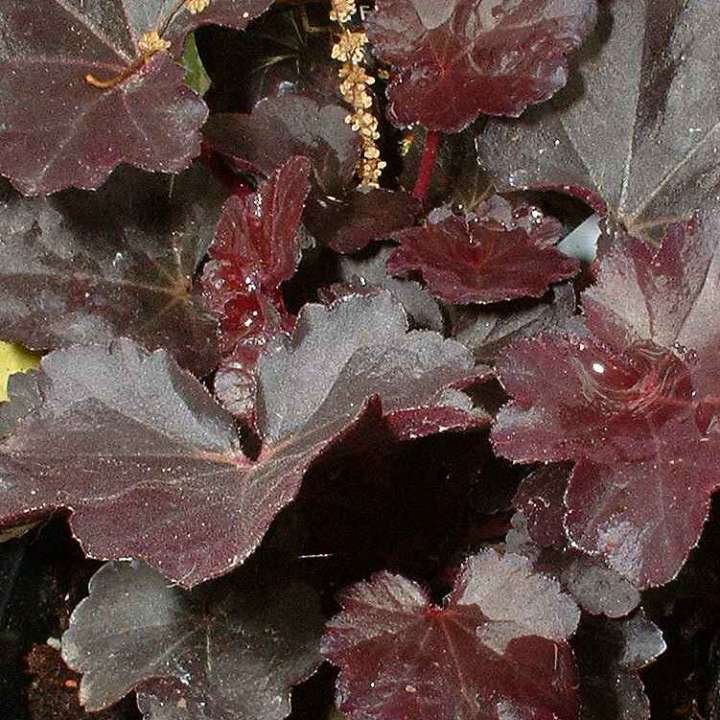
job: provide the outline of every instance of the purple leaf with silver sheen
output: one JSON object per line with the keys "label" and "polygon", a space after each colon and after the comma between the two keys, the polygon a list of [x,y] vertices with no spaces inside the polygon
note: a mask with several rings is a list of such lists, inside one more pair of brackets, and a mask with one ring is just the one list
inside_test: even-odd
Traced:
{"label": "purple leaf with silver sheen", "polygon": [[553,187],[579,196],[633,234],[661,239],[667,224],[688,219],[694,210],[717,207],[717,189],[720,176],[717,159],[720,148],[720,128],[717,109],[720,102],[720,85],[716,81],[716,69],[720,61],[720,36],[716,6],[703,0],[616,0],[601,4],[598,28],[584,49],[578,71],[574,73],[568,87],[543,108],[530,111],[517,122],[492,121],[478,139],[480,162],[494,175],[503,190],[531,187]]}
{"label": "purple leaf with silver sheen", "polygon": [[72,189],[45,199],[24,200],[6,186],[0,193],[0,338],[38,350],[56,349],[74,344],[105,343],[119,336],[128,336],[150,349],[165,348],[185,367],[201,377],[216,369],[219,358],[216,321],[206,312],[192,285],[193,276],[212,238],[224,194],[199,165],[173,179],[159,175],[150,175],[131,168],[121,168],[100,191],[91,194]]}
{"label": "purple leaf with silver sheen", "polygon": [[255,463],[242,454],[232,417],[222,410],[195,379],[181,370],[165,352],[148,353],[126,339],[108,348],[94,346],[57,351],[44,358],[33,402],[21,399],[28,413],[16,421],[12,403],[0,412],[13,416],[14,429],[0,444],[0,523],[9,527],[64,509],[70,510],[72,529],[90,556],[104,559],[139,558],[159,569],[168,578],[188,588],[240,565],[255,550],[277,513],[295,498],[304,473],[319,457],[367,432],[363,425],[381,417],[398,437],[416,436],[486,423],[457,400],[455,386],[467,384],[479,375],[466,348],[433,332],[407,332],[407,319],[401,307],[387,293],[370,298],[352,297],[331,308],[308,304],[300,314],[293,337],[273,339],[260,362],[258,380],[257,427],[264,444]]}
{"label": "purple leaf with silver sheen", "polygon": [[[242,27],[270,7],[270,0],[214,0],[204,13],[194,14],[173,0],[106,0],[102,3],[62,2],[58,0],[35,0],[31,2],[0,0],[3,42],[0,46],[0,173],[10,178],[14,185],[26,195],[47,194],[69,187],[95,188],[102,184],[113,168],[123,161],[151,171],[177,172],[187,167],[200,150],[200,129],[208,114],[203,100],[184,85],[184,71],[167,51],[146,56],[139,46],[144,35],[157,30],[171,44],[170,53],[179,54],[185,34],[199,25],[212,22]],[[105,88],[86,81],[88,75],[105,84],[115,78],[123,78]]]}
{"label": "purple leaf with silver sheen", "polygon": [[80,700],[88,711],[97,711],[112,705],[132,690],[137,690],[138,705],[148,720],[281,720],[289,714],[291,687],[309,677],[320,663],[319,642],[324,624],[318,595],[308,586],[285,576],[271,578],[244,571],[226,580],[219,581],[188,592],[168,584],[164,577],[147,566],[136,562],[111,562],[102,567],[90,581],[89,594],[75,609],[62,640],[63,656],[69,666],[84,674],[80,687]]}
{"label": "purple leaf with silver sheen", "polygon": [[402,717],[417,720],[488,720],[552,718],[559,720],[576,720],[578,710],[573,656],[567,641],[577,626],[580,614],[572,600],[561,592],[556,582],[532,571],[528,559],[489,550],[468,559],[443,607],[434,606],[421,586],[403,577],[384,572],[344,592],[340,599],[343,611],[329,622],[323,644],[323,654],[341,669],[336,691],[339,707],[352,720],[395,720]]}
{"label": "purple leaf with silver sheen", "polygon": [[399,127],[419,123],[430,129],[448,133],[459,132],[481,114],[519,116],[528,105],[547,100],[567,83],[567,53],[579,46],[595,22],[595,0],[452,0],[446,3],[432,0],[378,0],[375,11],[367,20],[367,31],[372,47],[381,60],[398,69],[388,88],[389,119]]}

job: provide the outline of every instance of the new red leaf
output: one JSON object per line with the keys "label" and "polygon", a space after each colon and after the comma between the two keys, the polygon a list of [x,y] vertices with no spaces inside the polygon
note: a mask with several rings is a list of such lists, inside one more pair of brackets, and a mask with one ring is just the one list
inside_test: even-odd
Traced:
{"label": "new red leaf", "polygon": [[232,159],[241,167],[269,176],[275,168],[294,155],[307,156],[313,164],[313,188],[304,221],[308,229],[315,237],[341,252],[355,252],[377,239],[383,239],[393,232],[413,223],[420,210],[420,204],[409,193],[379,189],[364,191],[356,190],[356,167],[362,151],[359,135],[344,121],[349,111],[339,104],[324,102],[300,93],[262,99],[249,114],[219,114],[212,117],[204,129],[204,135],[214,150]]}
{"label": "new red leaf", "polygon": [[540,297],[551,284],[573,276],[580,269],[577,261],[564,255],[549,244],[540,244],[524,228],[508,229],[494,220],[473,215],[457,216],[442,209],[431,214],[425,227],[411,228],[391,235],[401,245],[388,260],[388,270],[396,275],[415,270],[419,271],[433,294],[451,303],[488,303],[528,296]]}
{"label": "new red leaf", "polygon": [[492,121],[478,141],[480,160],[506,189],[550,186],[580,196],[635,235],[650,235],[660,239],[667,224],[688,218],[694,209],[715,207],[719,174],[716,156],[720,149],[720,139],[717,110],[720,96],[715,70],[720,59],[718,16],[712,4],[698,0],[617,0],[602,4],[598,28],[585,49],[579,71],[567,90],[557,95],[546,107],[531,111],[518,122]]}
{"label": "new red leaf", "polygon": [[118,701],[131,690],[137,690],[139,706],[145,717],[169,720],[258,720],[281,720],[290,713],[290,689],[313,673],[320,661],[319,644],[323,622],[318,595],[307,585],[287,577],[270,577],[248,571],[189,592],[168,584],[164,577],[142,563],[117,562],[105,564],[90,581],[89,596],[76,607],[62,640],[64,660],[83,675],[79,699],[88,711],[98,711]]}
{"label": "new red leaf", "polygon": [[430,129],[445,132],[459,132],[481,114],[519,116],[528,105],[547,100],[567,82],[566,54],[577,48],[595,23],[595,0],[456,0],[439,4],[436,0],[378,0],[375,11],[367,20],[368,36],[379,58],[398,69],[388,89],[390,120],[401,127],[418,122]]}
{"label": "new red leaf", "polygon": [[330,621],[323,643],[323,654],[341,669],[336,692],[340,709],[352,719],[381,720],[408,718],[415,720],[486,720],[554,718],[561,720],[577,720],[573,655],[566,640],[576,628],[580,613],[570,598],[562,594],[556,582],[533,572],[527,559],[511,554],[501,556],[491,549],[466,561],[451,594],[441,608],[433,605],[426,592],[414,582],[390,573],[380,573],[368,582],[355,585],[341,597],[342,612]]}
{"label": "new red leaf", "polygon": [[224,206],[214,242],[209,251],[210,260],[205,267],[202,279],[203,294],[208,306],[220,320],[222,349],[226,354],[216,379],[216,390],[226,407],[236,415],[247,416],[252,414],[255,386],[255,369],[258,358],[268,340],[278,333],[291,328],[294,321],[285,309],[280,290],[281,283],[292,277],[300,260],[300,238],[298,234],[305,201],[310,190],[310,163],[306,158],[294,157],[280,168],[254,194],[230,197]]}
{"label": "new red leaf", "polygon": [[719,484],[716,459],[720,444],[717,428],[719,373],[715,305],[720,276],[718,257],[720,220],[706,215],[696,226],[674,228],[658,250],[630,238],[604,255],[598,285],[583,295],[588,327],[575,326],[561,333],[521,341],[506,352],[497,365],[502,382],[513,399],[500,413],[492,435],[496,449],[517,461],[576,461],[565,497],[565,526],[572,540],[588,552],[602,556],[612,567],[641,587],[662,584],[675,576],[698,539],[709,508],[710,495]]}
{"label": "new red leaf", "polygon": [[192,14],[186,6],[164,0],[107,0],[100,5],[43,0],[30,3],[0,0],[0,16],[3,20],[3,42],[0,48],[0,169],[24,195],[47,194],[68,187],[97,188],[116,165],[124,161],[150,171],[179,172],[200,152],[200,129],[208,114],[203,100],[183,84],[184,72],[169,53],[146,47],[146,33],[158,32],[172,53],[179,54],[185,34],[201,23],[216,22],[242,27],[270,6],[269,0],[215,0],[205,14]]}
{"label": "new red leaf", "polygon": [[9,428],[0,445],[0,524],[11,527],[65,508],[71,512],[71,526],[89,555],[102,559],[137,558],[147,561],[173,581],[188,587],[226,572],[243,562],[256,548],[278,512],[295,498],[305,471],[323,454],[369,431],[360,424],[380,419],[380,412],[396,436],[422,435],[488,423],[461,403],[452,388],[472,381],[479,374],[467,349],[433,332],[407,332],[407,320],[401,307],[387,293],[370,298],[352,297],[331,308],[309,304],[301,311],[293,338],[275,337],[261,360],[258,375],[258,431],[264,442],[256,463],[243,456],[232,417],[220,408],[196,379],[181,370],[164,351],[149,354],[128,340],[121,340],[110,347],[75,347],[45,356],[39,375],[15,386],[23,395],[0,410],[0,426]]}

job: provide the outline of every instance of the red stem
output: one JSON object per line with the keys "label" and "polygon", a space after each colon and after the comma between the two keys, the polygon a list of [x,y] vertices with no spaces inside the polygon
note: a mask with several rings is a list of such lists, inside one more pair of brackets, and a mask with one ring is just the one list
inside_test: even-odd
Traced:
{"label": "red stem", "polygon": [[426,134],[425,143],[421,160],[417,179],[412,193],[415,198],[424,204],[431,184],[432,178],[441,136],[438,131],[428,130]]}

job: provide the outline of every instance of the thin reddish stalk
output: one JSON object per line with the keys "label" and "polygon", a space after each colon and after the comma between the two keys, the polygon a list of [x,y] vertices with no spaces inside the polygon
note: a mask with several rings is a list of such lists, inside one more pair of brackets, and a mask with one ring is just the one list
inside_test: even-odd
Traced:
{"label": "thin reddish stalk", "polygon": [[427,130],[424,147],[417,179],[412,193],[415,198],[424,204],[431,184],[431,183],[441,136],[438,131]]}

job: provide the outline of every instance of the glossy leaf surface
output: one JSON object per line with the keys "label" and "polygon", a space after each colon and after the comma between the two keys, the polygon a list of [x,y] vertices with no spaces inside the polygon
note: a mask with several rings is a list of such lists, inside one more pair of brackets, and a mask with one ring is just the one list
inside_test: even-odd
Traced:
{"label": "glossy leaf surface", "polygon": [[568,70],[565,55],[579,46],[594,24],[595,0],[455,0],[441,4],[433,0],[379,0],[367,24],[369,38],[380,59],[396,67],[398,72],[388,89],[390,119],[399,126],[407,126],[417,122],[431,129],[446,132],[459,132],[480,114],[517,116],[529,105],[547,100],[566,83]]}
{"label": "glossy leaf surface", "polygon": [[368,582],[355,585],[341,597],[342,612],[329,623],[323,645],[324,655],[341,668],[337,691],[340,708],[351,718],[386,720],[407,716],[419,720],[500,720],[508,715],[526,720],[543,717],[572,720],[577,715],[572,654],[566,641],[576,628],[579,616],[576,606],[553,581],[533,572],[527,559],[510,554],[501,556],[491,549],[466,561],[451,593],[442,607],[434,606],[423,588],[401,576],[380,572]]}
{"label": "glossy leaf surface", "polygon": [[545,107],[530,112],[517,123],[493,121],[478,141],[481,162],[508,188],[535,186],[559,188],[582,197],[633,233],[661,238],[666,224],[689,218],[694,210],[716,207],[719,175],[715,158],[720,149],[720,129],[717,110],[720,94],[714,71],[720,55],[717,12],[704,0],[619,0],[602,5],[598,30],[589,41],[577,75],[569,87]]}

